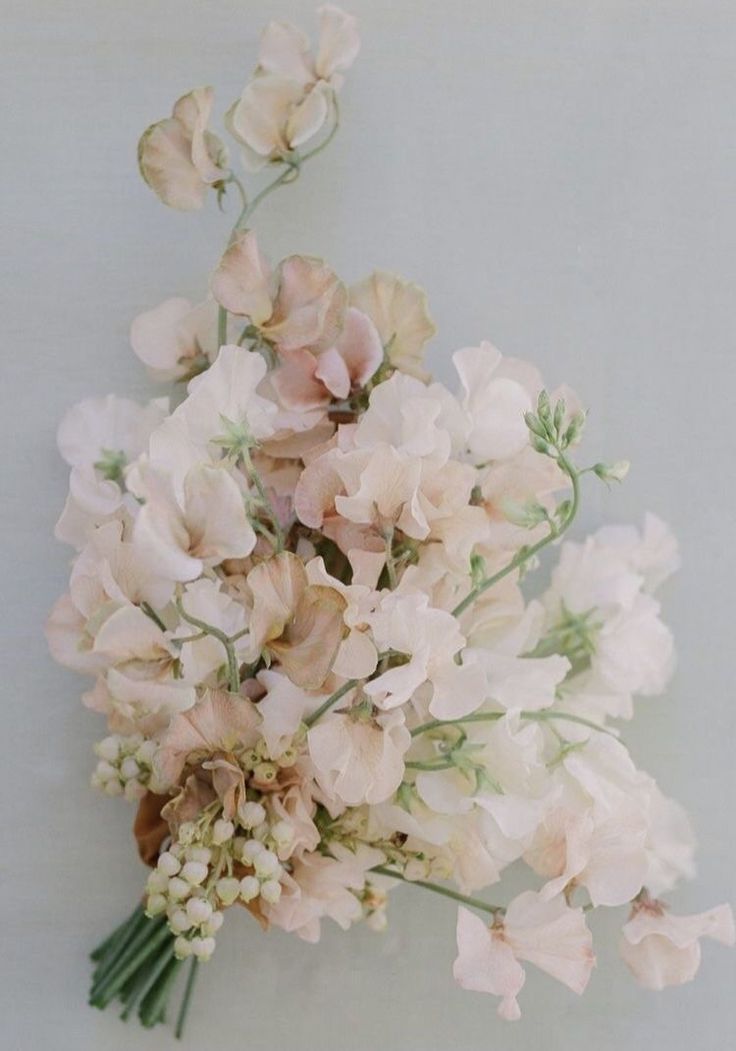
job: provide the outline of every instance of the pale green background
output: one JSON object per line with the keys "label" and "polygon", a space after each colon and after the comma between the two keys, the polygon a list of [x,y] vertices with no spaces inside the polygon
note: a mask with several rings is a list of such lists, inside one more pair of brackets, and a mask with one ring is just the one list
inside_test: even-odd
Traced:
{"label": "pale green background", "polygon": [[[633,459],[631,479],[615,494],[590,486],[583,524],[639,519],[649,507],[670,521],[682,540],[685,567],[666,593],[667,614],[680,642],[680,667],[668,699],[641,703],[639,723],[628,733],[634,752],[692,812],[701,839],[700,882],[683,890],[678,904],[698,909],[734,896],[734,447],[734,299],[736,152],[736,5],[709,0],[352,0],[362,22],[365,47],[344,94],[345,127],[333,149],[258,217],[259,231],[274,256],[296,250],[324,254],[350,281],[381,264],[425,284],[440,330],[430,360],[447,377],[450,351],[488,336],[507,352],[533,358],[552,383],[568,379],[591,407],[589,453]],[[238,93],[254,59],[257,32],[270,15],[311,19],[311,3],[284,0],[3,0],[0,73],[3,248],[0,269],[3,387],[2,646],[2,922],[0,1046],[14,1051],[173,1048],[170,1033],[149,1035],[85,1008],[88,948],[136,899],[143,874],[130,848],[127,807],[87,792],[91,744],[103,727],[77,703],[82,682],[51,664],[39,632],[46,610],[65,585],[67,552],[51,540],[67,479],[53,447],[55,425],[68,404],[91,393],[145,394],[147,380],[125,343],[130,317],[170,294],[200,294],[228,227],[213,205],[189,217],[162,208],[136,176],[135,145],[139,132],[191,86],[213,82],[222,108]],[[328,928],[318,948],[278,934],[264,938],[243,915],[227,926],[214,962],[204,971],[186,1046],[420,1051],[686,1049],[718,1051],[734,1044],[736,956],[708,944],[699,981],[682,990],[651,995],[635,987],[617,958],[614,942],[621,911],[593,921],[601,958],[584,999],[531,972],[522,997],[523,1021],[511,1027],[496,1019],[493,1000],[455,990],[452,981],[454,907],[419,891],[399,890],[386,936]]]}

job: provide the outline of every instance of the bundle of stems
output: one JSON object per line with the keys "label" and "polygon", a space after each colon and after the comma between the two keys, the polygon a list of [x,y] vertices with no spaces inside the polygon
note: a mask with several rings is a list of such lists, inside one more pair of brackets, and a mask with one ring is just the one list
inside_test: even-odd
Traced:
{"label": "bundle of stems", "polygon": [[[145,913],[143,904],[139,904],[131,915],[104,940],[90,955],[95,964],[89,1003],[102,1010],[117,999],[123,1004],[121,1018],[126,1021],[136,1009],[143,1027],[150,1028],[161,1022],[165,1022],[169,1003],[177,978],[185,962],[174,955],[175,936],[168,927],[164,916],[149,918]],[[192,956],[183,997],[177,1018],[175,1032],[178,1039],[183,1034],[197,972],[198,960]]]}

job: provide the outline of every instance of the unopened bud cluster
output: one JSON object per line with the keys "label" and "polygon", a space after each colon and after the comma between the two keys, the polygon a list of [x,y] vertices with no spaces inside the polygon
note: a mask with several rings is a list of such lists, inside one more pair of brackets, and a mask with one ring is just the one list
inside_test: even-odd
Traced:
{"label": "unopened bud cluster", "polygon": [[215,947],[215,935],[223,921],[222,909],[239,902],[249,904],[258,900],[267,905],[274,905],[280,900],[285,869],[277,853],[287,849],[294,836],[294,828],[282,819],[270,824],[265,806],[255,799],[241,804],[234,822],[222,816],[206,816],[198,822],[186,822],[178,828],[178,839],[159,856],[157,867],[148,878],[146,911],[151,916],[166,914],[169,927],[176,936],[175,952],[179,959],[194,955],[201,960],[209,959]]}
{"label": "unopened bud cluster", "polygon": [[139,801],[146,792],[151,776],[151,765],[157,746],[155,741],[144,738],[142,734],[129,735],[112,734],[95,744],[94,749],[99,761],[91,777],[92,786],[111,796],[123,796],[131,802]]}

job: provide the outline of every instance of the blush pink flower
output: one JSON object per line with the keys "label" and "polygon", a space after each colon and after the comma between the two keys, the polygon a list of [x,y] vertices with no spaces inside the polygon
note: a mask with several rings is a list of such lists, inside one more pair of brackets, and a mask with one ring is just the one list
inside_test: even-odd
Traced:
{"label": "blush pink flower", "polygon": [[209,87],[195,89],[182,97],[175,103],[171,117],[151,125],[142,135],[138,147],[139,167],[144,180],[164,203],[176,209],[187,211],[201,208],[208,188],[223,179],[226,173],[227,155],[224,145],[207,127],[213,103],[213,90]]}
{"label": "blush pink flower", "polygon": [[693,979],[699,968],[701,959],[700,938],[707,937],[732,947],[736,942],[736,933],[732,908],[727,905],[721,905],[700,914],[681,916],[672,915],[661,901],[645,898],[634,903],[630,918],[623,928],[620,946],[621,955],[639,983],[648,989],[661,990],[667,986],[683,984]]}
{"label": "blush pink flower", "polygon": [[582,909],[569,907],[561,896],[545,903],[532,891],[520,895],[511,902],[502,919],[497,919],[490,928],[476,915],[461,907],[458,913],[457,933],[458,955],[453,968],[455,979],[465,989],[490,993],[502,998],[497,1013],[507,1020],[516,1020],[521,1016],[517,997],[525,981],[525,972],[519,961],[531,962],[579,994],[583,992],[588,982],[595,960],[592,950],[592,937],[587,927]]}

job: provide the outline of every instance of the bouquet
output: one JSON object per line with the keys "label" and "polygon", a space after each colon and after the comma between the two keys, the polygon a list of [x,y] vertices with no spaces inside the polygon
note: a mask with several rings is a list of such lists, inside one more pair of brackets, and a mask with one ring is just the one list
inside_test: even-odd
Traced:
{"label": "bouquet", "polygon": [[[548,392],[536,368],[483,343],[454,352],[455,389],[433,382],[423,366],[423,349],[435,331],[422,289],[391,272],[374,272],[349,289],[324,260],[296,254],[271,265],[253,228],[256,209],[267,196],[295,181],[338,131],[340,88],[360,48],[355,19],[330,5],[320,8],[317,48],[293,25],[273,21],[263,33],[255,71],[224,122],[249,179],[247,188],[210,124],[214,93],[207,87],[191,90],[143,134],[138,153],[141,176],[164,203],[183,212],[201,208],[211,195],[238,215],[202,302],[175,296],[139,315],[131,326],[131,346],[155,379],[175,385],[173,395],[141,405],[115,395],[81,402],[60,423],[58,448],[71,468],[69,496],[55,532],[75,549],[68,594],[58,601],[47,624],[51,651],[61,663],[93,678],[83,703],[106,718],[92,786],[137,807],[133,829],[141,859],[151,868],[139,905],[96,950],[90,1002],[101,1009],[117,999],[147,1027],[163,1020],[178,974],[189,968],[175,1029],[182,1033],[198,966],[212,957],[224,918],[245,908],[253,921],[242,936],[252,941],[273,925],[315,943],[323,921],[383,929],[390,894],[400,883],[459,902],[454,978],[462,987],[495,995],[501,1017],[516,1020],[528,963],[582,994],[595,963],[588,911],[624,907],[620,954],[639,982],[655,990],[694,977],[704,936],[733,944],[735,922],[726,904],[691,917],[675,915],[660,897],[693,872],[693,841],[686,814],[630,759],[618,726],[634,714],[634,698],[662,693],[673,666],[673,643],[655,594],[679,563],[676,543],[663,523],[650,514],[641,528],[606,527],[584,540],[559,542],[575,520],[585,482],[623,480],[625,462],[582,464],[579,451],[586,414],[569,388]],[[507,899],[501,877],[514,861],[531,869],[534,888]],[[547,586],[531,599],[529,577],[545,547],[559,551]]]}

